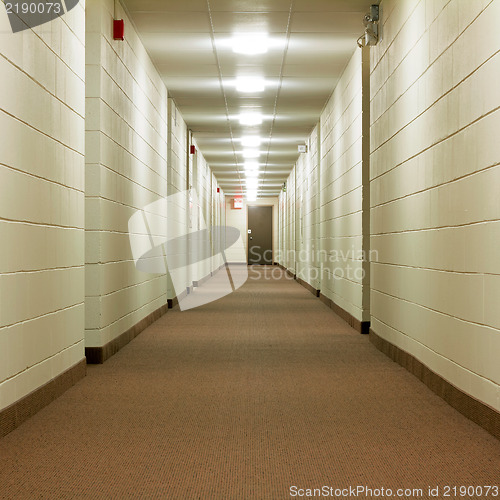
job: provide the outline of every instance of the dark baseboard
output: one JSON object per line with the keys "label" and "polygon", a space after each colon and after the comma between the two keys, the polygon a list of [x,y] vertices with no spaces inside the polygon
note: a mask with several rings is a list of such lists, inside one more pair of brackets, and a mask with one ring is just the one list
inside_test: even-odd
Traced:
{"label": "dark baseboard", "polygon": [[50,381],[6,408],[0,411],[0,438],[6,435],[12,431],[60,396],[67,390],[86,376],[86,362],[83,358],[82,360]]}
{"label": "dark baseboard", "polygon": [[351,314],[338,305],[332,300],[326,297],[324,294],[320,293],[319,298],[324,303],[329,307],[339,316],[345,321],[353,328],[357,331],[362,334],[368,334],[370,327],[370,322],[366,321],[361,321],[357,319]]}
{"label": "dark baseboard", "polygon": [[298,283],[300,284],[314,295],[314,296],[319,297],[320,295],[320,290],[316,289],[311,285],[302,279],[301,278],[297,278]]}
{"label": "dark baseboard", "polygon": [[102,347],[85,347],[85,354],[88,364],[101,364],[111,357],[140,334],[140,333],[166,313],[168,309],[168,304],[165,305],[154,311],[119,336]]}
{"label": "dark baseboard", "polygon": [[168,309],[171,309],[177,305],[178,305],[179,301],[178,297],[177,296],[172,299],[167,299],[167,303]]}
{"label": "dark baseboard", "polygon": [[406,369],[420,380],[436,394],[465,416],[486,430],[499,440],[500,438],[500,414],[494,409],[463,392],[434,372],[412,355],[403,350],[379,336],[371,328],[369,338],[374,346],[394,361]]}
{"label": "dark baseboard", "polygon": [[201,285],[209,280],[209,279],[215,274],[211,272],[206,276],[202,278],[199,280],[193,281],[193,288],[201,286]]}

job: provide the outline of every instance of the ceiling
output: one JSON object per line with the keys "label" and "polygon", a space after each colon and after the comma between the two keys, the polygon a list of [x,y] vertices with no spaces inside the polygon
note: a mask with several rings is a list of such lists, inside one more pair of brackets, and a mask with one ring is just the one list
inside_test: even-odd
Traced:
{"label": "ceiling", "polygon": [[[350,57],[357,48],[356,41],[364,30],[363,17],[375,0],[122,0],[132,19],[145,47],[165,82],[169,95],[173,98],[224,192],[229,195],[243,194],[256,187],[246,184],[247,175],[255,178],[255,162],[258,162],[258,197],[277,196],[299,155],[297,147],[307,140]],[[250,77],[266,85],[263,91],[240,92],[236,87],[237,80]],[[248,112],[261,115],[262,123],[258,125],[241,125],[238,115]],[[237,53],[232,50],[241,42],[248,42],[243,51],[257,49],[261,43],[267,44],[267,52],[257,54]],[[242,152],[247,149],[254,149],[254,165],[246,165]],[[248,136],[261,138],[261,144],[246,146],[240,140]]]}

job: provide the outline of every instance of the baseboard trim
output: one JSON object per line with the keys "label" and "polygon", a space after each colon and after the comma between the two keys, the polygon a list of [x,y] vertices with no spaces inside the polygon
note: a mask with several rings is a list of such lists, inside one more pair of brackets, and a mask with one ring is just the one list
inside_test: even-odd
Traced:
{"label": "baseboard trim", "polygon": [[82,360],[70,368],[53,379],[11,405],[0,411],[0,438],[4,437],[45,407],[55,400],[71,387],[86,376],[86,362],[83,358]]}
{"label": "baseboard trim", "polygon": [[102,364],[135,338],[144,330],[166,313],[169,307],[167,303],[148,315],[132,327],[114,339],[103,346],[99,347],[85,347],[85,355],[87,359],[87,364]]}
{"label": "baseboard trim", "polygon": [[193,288],[196,287],[198,287],[202,285],[210,279],[213,275],[213,274],[211,271],[209,274],[199,280],[193,281]]}
{"label": "baseboard trim", "polygon": [[414,375],[430,389],[455,409],[500,440],[500,413],[494,409],[462,391],[433,371],[412,355],[379,336],[370,328],[369,340],[379,350]]}
{"label": "baseboard trim", "polygon": [[370,321],[361,321],[355,318],[352,314],[345,310],[337,304],[332,300],[320,292],[319,299],[329,307],[339,316],[345,321],[353,328],[357,331],[362,334],[368,334],[370,327]]}
{"label": "baseboard trim", "polygon": [[300,278],[297,278],[297,282],[309,291],[316,297],[319,297],[320,295],[320,290],[316,289],[311,285],[304,280]]}

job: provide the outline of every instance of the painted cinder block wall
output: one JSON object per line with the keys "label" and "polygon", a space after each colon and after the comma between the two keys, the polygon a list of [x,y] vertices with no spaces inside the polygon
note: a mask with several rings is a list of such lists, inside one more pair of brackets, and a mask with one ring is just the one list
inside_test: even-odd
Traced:
{"label": "painted cinder block wall", "polygon": [[372,264],[371,310],[373,331],[379,336],[409,353],[456,387],[500,411],[500,261],[498,251],[500,240],[500,153],[498,135],[500,123],[498,80],[500,73],[500,55],[497,42],[500,1],[383,0],[381,5],[382,23],[382,40],[371,52],[371,244],[379,256]]}
{"label": "painted cinder block wall", "polygon": [[[364,222],[369,216],[362,211],[369,190],[367,174],[363,178],[363,172],[368,173],[368,157],[363,157],[363,120],[367,120],[368,106],[363,110],[363,76],[367,80],[369,75],[366,69],[368,63],[367,52],[363,58],[362,50],[356,50],[343,73],[332,95],[321,114],[320,121],[308,140],[308,152],[301,154],[287,181],[287,191],[280,195],[286,211],[281,250],[284,256],[282,264],[325,297],[341,308],[359,322],[369,322],[369,271],[362,255],[368,256],[369,228]],[[364,141],[369,141],[365,132]]]}
{"label": "painted cinder block wall", "polygon": [[[187,148],[189,143],[188,130],[186,125],[172,98],[168,98],[168,109],[167,113],[168,119],[168,134],[167,138],[168,152],[168,170],[167,174],[168,180],[168,195],[170,196],[179,194],[188,190],[190,185],[190,173],[192,176],[192,161],[188,156]],[[186,210],[186,204],[181,204],[169,214],[169,223],[180,230],[189,225],[189,215]],[[176,294],[170,274],[167,275],[167,291],[168,299],[172,300],[176,298]],[[192,287],[192,279],[190,271],[187,267],[183,272],[184,276],[184,288]]]}
{"label": "painted cinder block wall", "polygon": [[[371,321],[372,333],[409,354],[455,387],[495,410],[500,410],[500,321],[498,302],[500,295],[500,271],[498,253],[500,238],[500,176],[498,139],[500,94],[496,86],[500,69],[500,54],[495,43],[497,19],[500,15],[500,1],[382,0],[380,7],[381,42],[369,50],[369,67],[363,61],[363,52],[357,49],[320,118],[320,239],[323,252],[363,249],[371,259],[364,283],[333,278],[327,262],[319,286],[322,293],[359,320]],[[294,200],[303,194],[304,172],[292,172],[287,183],[287,191],[280,194],[280,248],[284,256],[300,244],[294,223],[302,208]],[[294,273],[294,264],[284,257],[279,262]],[[301,159],[294,168],[305,169],[308,163]],[[344,264],[359,264],[348,258]]]}
{"label": "painted cinder block wall", "polygon": [[113,41],[111,29],[115,6],[113,0],[89,0],[86,7],[87,17],[86,176],[86,347],[104,346],[167,303],[167,281],[165,275],[144,273],[137,270],[131,254],[128,230],[128,219],[137,211],[167,195],[167,90],[120,5],[116,5],[118,17],[124,17],[127,27],[125,41]]}
{"label": "painted cinder block wall", "polygon": [[113,0],[90,0],[87,4],[87,28],[86,167],[86,348],[104,347],[153,314],[164,312],[166,303],[193,286],[193,282],[211,272],[204,262],[180,271],[184,282],[175,291],[169,272],[147,273],[137,270],[130,247],[128,220],[139,210],[145,209],[153,239],[161,244],[170,229],[182,232],[194,230],[190,227],[193,217],[186,208],[185,200],[177,206],[169,205],[169,213],[159,211],[153,202],[193,189],[198,194],[199,212],[211,225],[211,200],[213,175],[201,153],[189,155],[189,145],[194,142],[182,117],[127,16],[118,2],[116,15],[125,20],[126,34],[124,41],[113,41],[111,29],[115,6]]}
{"label": "painted cinder block wall", "polygon": [[38,27],[12,34],[5,8],[0,8],[0,70],[2,85],[0,96],[0,127],[2,134],[0,145],[0,310],[0,411],[84,361],[84,126],[85,104],[85,1],[81,2],[66,15]]}
{"label": "painted cinder block wall", "polygon": [[363,158],[363,119],[368,110],[363,108],[363,63],[368,64],[367,57],[363,62],[363,52],[358,49],[353,54],[320,118],[321,141],[320,146],[321,155],[320,168],[320,259],[322,264],[321,281],[321,293],[357,320],[369,322],[369,311],[363,295],[368,293],[369,275],[364,267],[364,249],[369,236],[363,233],[363,197],[367,195],[368,185],[363,186],[363,169],[369,168]]}

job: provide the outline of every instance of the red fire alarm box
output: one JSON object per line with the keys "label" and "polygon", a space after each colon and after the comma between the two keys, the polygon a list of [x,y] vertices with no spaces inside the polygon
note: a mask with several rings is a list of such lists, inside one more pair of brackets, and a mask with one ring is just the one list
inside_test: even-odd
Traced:
{"label": "red fire alarm box", "polygon": [[190,148],[190,154],[195,154],[196,152],[196,147],[193,145],[191,145]]}
{"label": "red fire alarm box", "polygon": [[122,19],[120,20],[114,20],[113,23],[113,36],[114,40],[124,40],[124,20]]}
{"label": "red fire alarm box", "polygon": [[243,207],[243,198],[239,197],[241,198],[234,198],[233,201],[233,209],[242,209]]}
{"label": "red fire alarm box", "polygon": [[220,193],[220,187],[217,187],[217,193]]}

